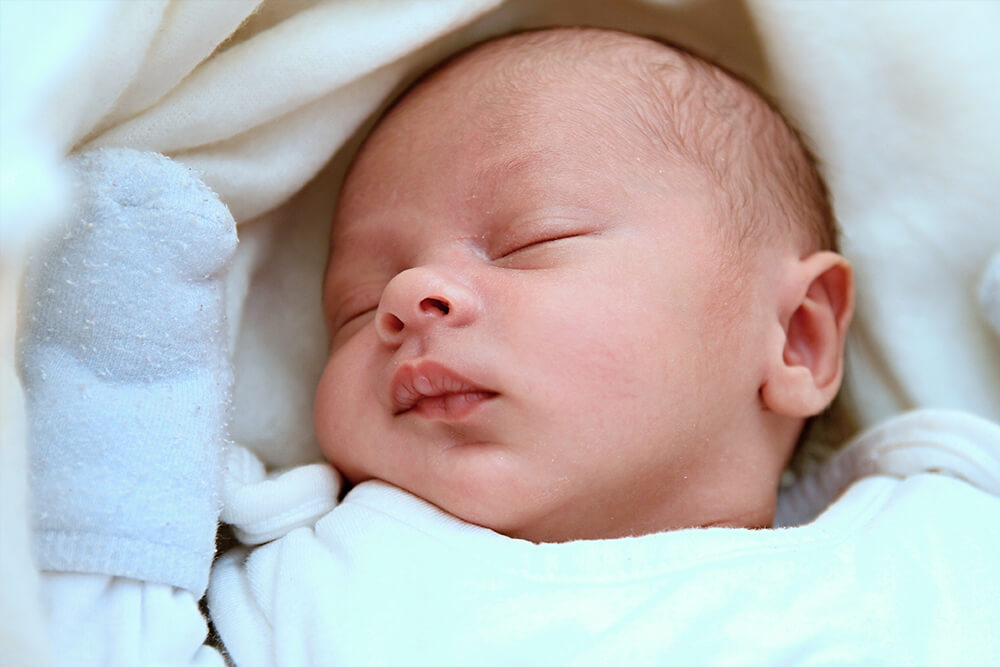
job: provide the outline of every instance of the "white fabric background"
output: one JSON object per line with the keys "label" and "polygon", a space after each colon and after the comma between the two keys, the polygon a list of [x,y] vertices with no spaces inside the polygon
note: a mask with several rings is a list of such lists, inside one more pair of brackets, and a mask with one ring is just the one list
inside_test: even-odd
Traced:
{"label": "white fabric background", "polygon": [[391,94],[425,67],[465,45],[515,28],[554,23],[588,23],[665,36],[686,44],[747,75],[771,93],[809,137],[823,163],[858,279],[858,315],[850,343],[846,404],[850,428],[865,426],[910,407],[954,407],[1000,421],[1000,346],[975,298],[986,264],[1000,249],[1000,41],[1000,3],[736,0],[256,0],[27,3],[0,1],[0,345],[0,544],[0,645],[17,661],[40,664],[45,645],[33,608],[35,586],[26,548],[23,430],[19,391],[12,369],[15,303],[21,267],[37,233],[67,210],[59,161],[74,148],[121,145],[163,152],[201,171],[240,221],[241,249],[230,282],[230,312],[237,370],[235,438],[277,465],[315,459],[309,408],[325,345],[319,311],[319,277],[326,231],[337,183],[357,131]]}

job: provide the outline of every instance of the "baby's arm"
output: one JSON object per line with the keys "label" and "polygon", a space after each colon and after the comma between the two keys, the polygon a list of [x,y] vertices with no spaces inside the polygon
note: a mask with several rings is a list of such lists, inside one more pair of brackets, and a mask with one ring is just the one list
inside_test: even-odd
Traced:
{"label": "baby's arm", "polygon": [[[116,651],[124,661],[165,662],[219,662],[218,655],[201,649],[205,629],[195,604],[207,585],[218,515],[219,457],[224,441],[231,382],[226,336],[222,275],[236,245],[235,225],[224,204],[186,169],[158,155],[121,149],[100,151],[77,158],[72,165],[78,186],[76,214],[30,263],[22,299],[17,358],[29,417],[29,450],[36,561],[46,578],[43,585],[56,635],[68,650],[77,635],[88,655],[73,655],[74,661],[107,662]],[[112,623],[99,638],[90,634],[95,627]],[[159,637],[177,637],[171,647],[158,642]],[[108,640],[118,645],[94,646]]]}

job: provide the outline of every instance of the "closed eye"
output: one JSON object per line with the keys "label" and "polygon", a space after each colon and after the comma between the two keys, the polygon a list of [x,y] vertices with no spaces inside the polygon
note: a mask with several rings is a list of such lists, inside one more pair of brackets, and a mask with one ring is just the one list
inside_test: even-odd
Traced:
{"label": "closed eye", "polygon": [[348,315],[341,320],[339,327],[342,327],[369,314],[374,313],[378,306],[376,305]]}
{"label": "closed eye", "polygon": [[338,332],[346,327],[360,321],[366,316],[375,312],[378,306],[378,302],[368,290],[359,293],[343,302],[337,310],[334,320],[334,331]]}
{"label": "closed eye", "polygon": [[496,259],[502,259],[509,258],[518,254],[561,241],[584,236],[584,233],[574,232],[572,233],[560,234],[542,238],[518,245],[501,253]]}

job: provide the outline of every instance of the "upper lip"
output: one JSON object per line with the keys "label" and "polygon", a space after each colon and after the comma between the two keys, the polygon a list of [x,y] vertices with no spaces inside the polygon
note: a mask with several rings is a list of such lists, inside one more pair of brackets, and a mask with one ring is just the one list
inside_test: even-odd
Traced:
{"label": "upper lip", "polygon": [[390,383],[390,395],[395,415],[401,414],[411,409],[423,398],[458,393],[480,392],[490,394],[497,393],[484,388],[449,368],[435,361],[425,360],[419,362],[403,364],[394,374]]}

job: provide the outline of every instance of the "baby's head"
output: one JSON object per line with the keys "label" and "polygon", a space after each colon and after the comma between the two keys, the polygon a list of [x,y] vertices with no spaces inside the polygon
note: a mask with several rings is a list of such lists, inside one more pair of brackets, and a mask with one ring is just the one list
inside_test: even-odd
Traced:
{"label": "baby's head", "polygon": [[805,420],[825,409],[840,387],[844,339],[853,304],[850,266],[834,252],[835,230],[822,183],[795,134],[750,87],[698,58],[642,37],[591,29],[560,29],[506,37],[472,49],[426,76],[387,113],[367,140],[347,177],[336,214],[323,300],[332,343],[314,407],[317,436],[325,454],[353,483],[376,477],[406,489],[462,519],[534,541],[614,537],[696,526],[767,526],[772,522],[778,482]]}

